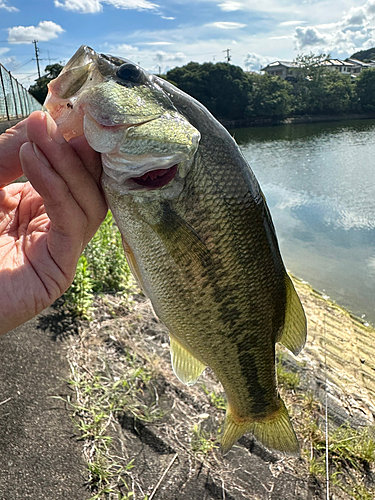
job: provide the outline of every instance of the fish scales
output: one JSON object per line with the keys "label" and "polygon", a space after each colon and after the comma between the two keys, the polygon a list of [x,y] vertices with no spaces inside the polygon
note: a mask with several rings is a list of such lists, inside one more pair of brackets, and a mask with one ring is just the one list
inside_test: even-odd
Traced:
{"label": "fish scales", "polygon": [[[132,271],[170,333],[172,362],[176,375],[187,384],[193,384],[207,365],[212,368],[222,384],[229,402],[221,447],[224,454],[244,432],[252,432],[265,446],[289,453],[298,453],[298,444],[285,407],[278,394],[275,365],[275,343],[280,341],[296,354],[303,347],[306,333],[305,317],[299,300],[282,262],[274,229],[265,200],[254,175],[231,137],[203,106],[165,81],[149,75],[128,61],[99,55],[85,46],[71,64],[90,67],[91,83],[84,83],[77,96],[77,83],[73,84],[75,115],[62,119],[55,109],[59,98],[58,86],[52,83],[46,105],[66,136],[74,135],[74,127],[84,132],[91,146],[102,153],[104,172],[101,183],[123,238],[125,252]],[[69,62],[62,78],[68,81],[70,68]],[[117,110],[112,123],[108,109]],[[74,125],[81,113],[84,125]]]}

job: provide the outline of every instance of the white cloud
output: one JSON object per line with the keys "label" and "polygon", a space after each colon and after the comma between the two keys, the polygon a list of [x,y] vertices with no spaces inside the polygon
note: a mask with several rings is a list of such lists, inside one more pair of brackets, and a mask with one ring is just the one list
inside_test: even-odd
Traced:
{"label": "white cloud", "polygon": [[258,71],[263,67],[265,66],[272,61],[276,59],[274,58],[266,57],[256,53],[248,53],[244,59],[244,65],[247,70]]}
{"label": "white cloud", "polygon": [[235,22],[215,22],[208,24],[205,26],[217,27],[215,28],[224,29],[237,29],[242,28],[246,26],[246,24],[239,23]]}
{"label": "white cloud", "polygon": [[63,9],[69,11],[84,13],[97,13],[103,11],[103,4],[108,4],[114,6],[115,8],[122,9],[149,10],[155,9],[160,6],[147,0],[64,0],[61,2],[58,0],[54,0],[55,6]]}
{"label": "white cloud", "polygon": [[360,5],[350,7],[337,22],[305,27],[296,27],[294,35],[296,48],[300,50],[306,47],[313,47],[316,52],[334,52],[340,54],[348,54],[369,47],[375,37],[374,16],[375,18],[375,0],[367,0],[367,2]]}
{"label": "white cloud", "polygon": [[160,41],[158,42],[151,42],[143,43],[143,45],[156,45],[161,46],[168,45],[172,45],[172,42]]}
{"label": "white cloud", "polygon": [[8,42],[17,44],[22,43],[29,43],[36,38],[39,41],[48,41],[52,39],[57,38],[59,34],[63,33],[65,30],[59,25],[51,21],[41,21],[38,26],[20,26],[8,28]]}
{"label": "white cloud", "polygon": [[0,9],[4,9],[8,11],[9,12],[17,12],[20,10],[17,8],[12,6],[8,6],[6,1],[4,0],[0,0]]}
{"label": "white cloud", "polygon": [[230,12],[233,11],[241,10],[243,7],[243,6],[240,2],[233,0],[227,0],[224,2],[217,5],[224,11]]}
{"label": "white cloud", "polygon": [[364,8],[362,7],[355,7],[357,8],[352,7],[349,11],[347,15],[345,15],[343,20],[343,24],[347,26],[352,26],[363,25],[367,18],[367,15]]}
{"label": "white cloud", "polygon": [[187,59],[186,58],[185,54],[181,52],[180,52],[173,54],[168,53],[161,51],[159,51],[155,54],[154,59],[158,62],[156,63],[173,62],[182,62]]}
{"label": "white cloud", "polygon": [[102,11],[102,6],[100,0],[65,0],[61,3],[59,0],[55,0],[54,3],[55,7],[62,8],[65,10],[69,11],[85,13],[96,13]]}
{"label": "white cloud", "polygon": [[0,50],[0,56],[1,56],[6,53],[10,50],[8,47],[1,47]]}
{"label": "white cloud", "polygon": [[287,21],[279,23],[279,26],[290,26],[304,24],[306,23],[306,21],[290,20],[292,21]]}
{"label": "white cloud", "polygon": [[326,43],[326,39],[324,37],[316,28],[312,27],[297,27],[295,30],[295,36],[297,45],[299,49],[301,49],[307,46],[312,46],[321,45]]}
{"label": "white cloud", "polygon": [[169,20],[173,20],[176,18],[174,17],[160,16],[162,19]]}
{"label": "white cloud", "polygon": [[155,9],[159,6],[147,0],[101,0],[108,4],[112,5],[117,8],[122,9],[127,9],[146,10]]}

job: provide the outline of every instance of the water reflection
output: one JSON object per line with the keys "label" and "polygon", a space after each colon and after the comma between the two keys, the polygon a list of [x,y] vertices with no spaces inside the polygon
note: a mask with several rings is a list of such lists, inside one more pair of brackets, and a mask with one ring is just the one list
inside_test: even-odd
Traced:
{"label": "water reflection", "polygon": [[360,120],[322,124],[298,125],[245,129],[233,131],[236,139],[254,171],[266,196],[275,224],[283,257],[288,268],[357,314],[364,314],[375,325],[375,177],[374,172],[375,150],[375,120]]}

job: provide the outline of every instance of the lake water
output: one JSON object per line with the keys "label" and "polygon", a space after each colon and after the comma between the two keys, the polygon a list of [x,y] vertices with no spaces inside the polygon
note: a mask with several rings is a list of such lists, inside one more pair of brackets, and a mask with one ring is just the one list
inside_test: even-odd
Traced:
{"label": "lake water", "polygon": [[267,200],[275,225],[281,251],[286,266],[292,273],[305,280],[340,304],[375,325],[375,120],[355,120],[319,124],[295,125],[232,130],[236,140],[255,173]]}

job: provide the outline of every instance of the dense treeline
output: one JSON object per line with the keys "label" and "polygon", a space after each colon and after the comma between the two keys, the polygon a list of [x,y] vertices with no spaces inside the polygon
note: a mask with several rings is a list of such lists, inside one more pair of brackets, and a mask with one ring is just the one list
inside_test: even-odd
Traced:
{"label": "dense treeline", "polygon": [[323,67],[318,64],[327,57],[323,54],[319,56],[301,56],[299,60],[301,66],[289,81],[266,74],[245,73],[240,67],[224,63],[207,63],[201,64],[192,62],[182,67],[177,67],[167,72],[166,78],[184,91],[188,93],[204,104],[216,117],[226,120],[251,120],[257,118],[270,118],[277,120],[290,116],[301,115],[362,113],[366,114],[375,112],[375,69],[367,69],[355,78]]}

